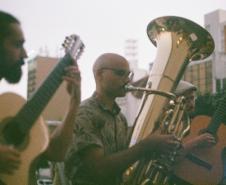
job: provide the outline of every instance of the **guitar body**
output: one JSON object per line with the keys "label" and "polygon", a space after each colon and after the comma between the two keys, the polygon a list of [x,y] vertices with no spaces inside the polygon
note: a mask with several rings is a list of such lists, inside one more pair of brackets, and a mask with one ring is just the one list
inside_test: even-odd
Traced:
{"label": "guitar body", "polygon": [[[34,124],[24,142],[17,148],[21,154],[21,163],[19,169],[15,171],[12,175],[4,174],[0,174],[0,184],[11,185],[30,185],[37,184],[35,177],[35,173],[34,175],[35,170],[34,166],[38,156],[47,148],[49,139],[48,134],[48,130],[41,118],[38,119]],[[0,96],[0,104],[1,108],[0,117],[0,131],[1,143],[4,143],[4,138],[2,138],[2,130],[7,124],[7,119],[14,116],[26,101],[23,98],[15,94],[11,93],[5,93]]]}
{"label": "guitar body", "polygon": [[[191,153],[198,157],[200,159],[206,162],[211,165],[211,169],[209,169],[190,160],[186,158],[183,159],[177,163],[174,170],[176,176],[177,176],[190,183],[194,185],[216,185],[222,180],[223,174],[223,166],[222,153],[223,149],[226,145],[226,126],[223,124],[221,124],[217,132],[217,144],[211,147],[207,148],[197,148],[191,151]],[[185,142],[199,135],[199,131],[203,129],[208,128],[207,127],[211,120],[211,118],[207,116],[198,116],[193,119],[191,126],[190,134],[184,138],[183,142]]]}

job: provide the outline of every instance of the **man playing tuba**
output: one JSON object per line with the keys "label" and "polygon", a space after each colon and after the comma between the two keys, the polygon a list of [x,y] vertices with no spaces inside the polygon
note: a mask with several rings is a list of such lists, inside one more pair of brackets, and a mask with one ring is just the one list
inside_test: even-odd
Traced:
{"label": "man playing tuba", "polygon": [[154,151],[169,152],[179,143],[173,135],[156,135],[152,134],[132,147],[128,148],[128,128],[126,119],[120,112],[119,108],[115,101],[115,97],[123,97],[126,93],[125,87],[130,80],[129,76],[131,74],[128,61],[123,57],[117,54],[111,53],[106,53],[98,57],[93,66],[93,71],[96,83],[96,90],[92,97],[82,102],[75,120],[74,139],[73,145],[68,153],[65,164],[66,174],[73,185],[117,185],[121,184],[121,178],[123,173],[128,167],[148,153],[153,153]]}

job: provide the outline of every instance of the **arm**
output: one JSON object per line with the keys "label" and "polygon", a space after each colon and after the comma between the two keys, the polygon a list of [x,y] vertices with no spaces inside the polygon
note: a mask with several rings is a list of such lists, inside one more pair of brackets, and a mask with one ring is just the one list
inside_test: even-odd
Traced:
{"label": "arm", "polygon": [[197,136],[189,140],[184,143],[183,142],[183,147],[184,153],[187,153],[191,151],[196,148],[201,148],[214,146],[212,145],[216,144],[216,141],[213,135],[209,133],[204,133],[202,134]]}
{"label": "arm", "polygon": [[99,147],[91,147],[86,150],[82,153],[85,166],[84,168],[87,169],[87,173],[89,174],[92,179],[100,183],[107,182],[109,179],[122,174],[128,167],[148,153],[159,152],[167,152],[168,150],[172,150],[172,147],[175,147],[175,138],[171,135],[160,135],[152,134],[143,140],[139,143],[125,150],[106,156],[103,149]]}
{"label": "arm", "polygon": [[[67,75],[63,77],[67,82],[67,89],[71,97],[70,99],[70,103],[69,108],[66,114],[62,124],[57,127],[53,132],[50,138],[50,143],[45,153],[44,154],[47,159],[53,161],[63,161],[68,148],[72,141],[74,120],[80,101],[80,81],[81,83],[80,73],[78,69],[78,67],[73,66],[69,66],[71,67],[66,68],[66,73]],[[72,74],[74,76],[69,76]]]}
{"label": "arm", "polygon": [[15,149],[11,147],[3,145],[0,145],[0,173],[3,173],[12,174],[14,170],[18,169],[18,168],[20,164],[20,152]]}

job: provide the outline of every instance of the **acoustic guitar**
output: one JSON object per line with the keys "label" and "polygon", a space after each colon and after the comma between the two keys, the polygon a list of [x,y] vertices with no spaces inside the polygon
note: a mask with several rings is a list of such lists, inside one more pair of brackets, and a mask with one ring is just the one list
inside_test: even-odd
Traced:
{"label": "acoustic guitar", "polygon": [[194,118],[191,124],[191,129],[189,135],[184,138],[183,142],[188,141],[195,137],[204,132],[208,132],[212,134],[216,137],[217,141],[216,145],[210,147],[194,148],[191,152],[187,154],[185,158],[177,163],[174,170],[174,174],[178,177],[194,185],[217,185],[222,180],[223,176],[223,164],[222,153],[225,146],[226,148],[226,125],[222,124],[223,120],[225,120],[226,114],[226,97],[224,97],[219,105],[212,118],[207,116],[198,116]]}
{"label": "acoustic guitar", "polygon": [[35,177],[35,164],[39,155],[43,153],[47,147],[49,139],[48,134],[48,130],[41,117],[40,116],[41,113],[62,82],[62,77],[64,74],[64,68],[70,65],[74,61],[78,59],[82,52],[84,47],[83,43],[77,35],[72,35],[65,38],[64,46],[66,53],[42,84],[40,87],[28,101],[26,101],[21,97],[12,93],[5,93],[0,96],[0,104],[2,111],[0,114],[0,143],[4,145],[9,145],[19,150],[21,154],[21,162],[19,169],[15,170],[12,175],[0,173],[0,185],[30,185],[37,184]]}

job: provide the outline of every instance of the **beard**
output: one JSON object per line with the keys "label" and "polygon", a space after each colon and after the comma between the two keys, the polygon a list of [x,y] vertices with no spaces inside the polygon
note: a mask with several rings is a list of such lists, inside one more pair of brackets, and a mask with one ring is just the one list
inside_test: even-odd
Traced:
{"label": "beard", "polygon": [[124,87],[113,88],[109,87],[106,91],[106,93],[112,97],[116,97],[114,98],[119,97],[124,97],[126,95],[126,91]]}
{"label": "beard", "polygon": [[9,83],[14,84],[19,82],[22,76],[22,71],[21,67],[24,63],[24,61],[23,60],[19,60],[17,64],[13,66],[3,67],[0,68],[0,73],[3,78]]}

